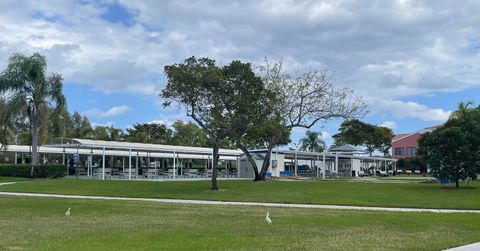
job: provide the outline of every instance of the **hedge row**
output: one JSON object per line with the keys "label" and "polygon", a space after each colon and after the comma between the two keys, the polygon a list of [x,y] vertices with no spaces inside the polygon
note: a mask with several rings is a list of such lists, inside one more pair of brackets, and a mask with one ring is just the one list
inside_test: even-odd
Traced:
{"label": "hedge row", "polygon": [[[53,178],[64,177],[66,172],[66,167],[62,165],[37,165],[34,169],[33,178]],[[32,166],[29,164],[16,164],[18,165],[10,164],[0,164],[0,176],[21,177],[31,177],[31,170]]]}

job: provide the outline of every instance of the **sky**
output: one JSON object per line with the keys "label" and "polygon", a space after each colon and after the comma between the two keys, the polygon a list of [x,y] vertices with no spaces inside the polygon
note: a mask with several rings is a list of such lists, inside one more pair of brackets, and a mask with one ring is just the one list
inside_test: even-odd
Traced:
{"label": "sky", "polygon": [[[471,100],[480,104],[480,1],[415,0],[369,1],[358,0],[318,1],[294,0],[196,1],[177,0],[173,1],[129,1],[123,0],[83,1],[25,1],[1,0],[0,8],[0,69],[5,69],[9,56],[16,52],[27,54],[38,52],[46,56],[48,61],[48,71],[60,73],[64,78],[64,90],[70,112],[77,111],[87,116],[94,125],[111,125],[125,129],[136,123],[159,122],[170,125],[177,119],[188,120],[182,107],[163,108],[159,94],[166,83],[163,66],[180,62],[193,55],[210,57],[220,64],[227,64],[232,60],[240,60],[259,65],[267,58],[271,60],[282,60],[288,72],[316,70],[334,72],[334,87],[349,88],[367,101],[369,112],[360,120],[392,128],[395,133],[407,133],[444,122],[460,102]],[[332,143],[331,135],[336,133],[341,120],[319,122],[312,130],[322,132],[327,145]],[[305,134],[305,129],[294,129],[291,141],[296,142]]]}

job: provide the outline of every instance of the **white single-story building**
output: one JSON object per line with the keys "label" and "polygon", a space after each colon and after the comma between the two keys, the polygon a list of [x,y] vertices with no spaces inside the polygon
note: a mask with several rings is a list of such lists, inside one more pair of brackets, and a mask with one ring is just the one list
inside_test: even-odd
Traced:
{"label": "white single-story building", "polygon": [[[210,148],[109,141],[82,139],[68,139],[63,138],[54,140],[51,144],[40,146],[38,150],[40,162],[46,163],[63,164],[70,175],[102,178],[121,178],[128,179],[147,178],[188,178],[211,177],[212,171],[212,149]],[[290,176],[298,176],[323,178],[346,177],[351,176],[356,177],[371,171],[375,173],[379,170],[386,173],[394,159],[379,157],[371,157],[349,145],[345,145],[319,153],[285,150],[273,150],[267,176],[271,177]],[[240,150],[219,149],[219,177],[232,178],[254,178],[254,172],[251,164]],[[9,145],[2,148],[0,152],[0,163],[28,163],[31,150],[31,146],[15,145]],[[260,169],[266,154],[266,150],[252,150],[250,152],[256,162],[258,169]]]}
{"label": "white single-story building", "polygon": [[[326,178],[341,177],[358,177],[368,173],[374,173],[387,174],[392,165],[397,160],[390,158],[375,156],[369,156],[365,153],[350,145],[343,145],[326,151],[317,153],[291,150],[273,150],[270,159],[270,164],[267,173],[268,176],[276,177],[285,176],[296,176]],[[246,178],[254,178],[254,171],[252,165],[245,156],[240,156],[240,166],[239,177]],[[261,169],[267,150],[252,150],[251,154],[255,161],[258,169]]]}

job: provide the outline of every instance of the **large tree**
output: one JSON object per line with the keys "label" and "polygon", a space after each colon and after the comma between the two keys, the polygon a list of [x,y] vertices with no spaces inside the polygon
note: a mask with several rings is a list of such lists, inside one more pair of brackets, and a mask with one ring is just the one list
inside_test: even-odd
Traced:
{"label": "large tree", "polygon": [[13,121],[7,116],[6,109],[6,102],[4,99],[0,97],[0,150],[4,149],[12,142],[14,135],[14,128]]}
{"label": "large tree", "polygon": [[[34,165],[38,164],[38,153],[39,133],[42,126],[52,113],[50,111],[54,112],[61,109],[65,106],[65,98],[62,92],[63,83],[61,75],[55,73],[47,74],[47,62],[45,57],[37,53],[30,56],[19,54],[14,54],[9,58],[9,62],[6,68],[0,75],[0,94],[5,94],[9,96],[7,101],[6,110],[7,114],[12,115],[18,113],[23,110],[27,112],[31,127],[32,139],[32,164]],[[32,174],[34,169],[32,165]]]}
{"label": "large tree", "polygon": [[364,145],[371,156],[375,150],[382,152],[385,156],[388,155],[391,145],[391,141],[393,138],[393,132],[390,128],[369,124],[361,121],[357,119],[352,119],[348,120],[345,120],[341,125],[338,133],[333,136],[335,140],[336,144],[351,144],[357,146]]}
{"label": "large tree", "polygon": [[204,131],[207,135],[212,145],[212,175],[211,190],[218,190],[218,185],[217,178],[220,142],[227,137],[222,115],[225,109],[223,107],[221,86],[223,82],[223,75],[221,69],[216,65],[214,60],[207,58],[200,58],[190,57],[180,64],[166,65],[164,69],[168,81],[166,87],[162,91],[161,95],[164,100],[164,106],[169,106],[173,103],[179,104],[186,108],[186,114],[196,122]]}
{"label": "large tree", "polygon": [[418,153],[429,165],[432,175],[440,179],[447,178],[455,181],[457,189],[459,186],[459,181],[469,178],[476,179],[478,174],[480,174],[480,107],[471,108],[472,103],[461,103],[458,108],[444,125],[431,132],[424,133],[419,142],[419,149]]}
{"label": "large tree", "polygon": [[94,130],[88,118],[84,115],[80,115],[80,113],[76,112],[74,112],[71,119],[72,119],[73,129],[73,137],[78,138],[88,138],[93,139],[94,137]]}
{"label": "large tree", "polygon": [[148,143],[161,144],[168,144],[171,142],[172,134],[172,130],[166,127],[165,125],[157,123],[146,123],[140,124],[138,123],[133,125],[133,127],[127,129],[127,133],[126,140],[132,142]]}
{"label": "large tree", "polygon": [[224,66],[222,70],[224,80],[221,89],[217,95],[221,95],[223,104],[224,111],[221,118],[224,127],[228,136],[244,154],[253,167],[256,181],[265,179],[260,174],[255,160],[248,150],[252,148],[268,148],[272,146],[267,143],[274,137],[280,137],[275,134],[283,129],[283,134],[280,138],[274,140],[279,144],[285,144],[289,142],[290,132],[285,132],[285,128],[278,113],[274,108],[276,103],[280,100],[278,93],[267,87],[260,77],[256,75],[249,63],[243,63],[239,61],[233,61],[229,64]]}
{"label": "large tree", "polygon": [[304,138],[300,139],[300,145],[299,150],[303,151],[314,152],[320,152],[324,151],[325,147],[325,143],[321,138],[323,133],[319,132],[315,132],[308,130],[307,130]]}
{"label": "large tree", "polygon": [[284,143],[285,135],[290,133],[293,128],[304,128],[309,129],[317,123],[339,118],[353,118],[363,114],[365,110],[365,103],[360,97],[356,97],[351,90],[344,88],[335,88],[332,84],[333,73],[313,71],[301,72],[292,77],[286,73],[281,62],[273,63],[267,61],[266,64],[260,67],[260,72],[262,79],[269,89],[273,91],[278,97],[272,104],[271,108],[275,119],[279,120],[282,126],[275,127],[270,133],[271,135],[266,142],[267,148],[267,153],[265,157],[259,175],[263,180],[270,164],[270,158],[273,148]]}
{"label": "large tree", "polygon": [[174,132],[173,134],[172,141],[172,145],[192,146],[199,147],[211,147],[207,136],[201,128],[195,124],[191,122],[186,123],[180,120],[178,120],[173,123],[172,127]]}

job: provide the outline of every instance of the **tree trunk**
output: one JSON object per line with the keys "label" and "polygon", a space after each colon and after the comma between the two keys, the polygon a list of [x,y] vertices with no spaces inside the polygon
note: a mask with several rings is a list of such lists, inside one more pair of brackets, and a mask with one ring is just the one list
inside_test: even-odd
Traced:
{"label": "tree trunk", "polygon": [[263,180],[261,176],[259,174],[258,168],[256,162],[251,155],[246,147],[239,143],[236,143],[237,147],[242,150],[242,151],[245,155],[252,166],[252,167],[254,171],[254,181],[258,181]]}
{"label": "tree trunk", "polygon": [[213,146],[212,166],[212,173],[211,186],[211,190],[218,190],[218,186],[217,177],[218,169],[219,151],[219,147],[218,142],[215,142]]}
{"label": "tree trunk", "polygon": [[459,188],[459,180],[460,179],[456,178],[456,188]]}
{"label": "tree trunk", "polygon": [[270,145],[268,148],[265,158],[262,165],[262,168],[259,175],[261,178],[261,180],[265,180],[265,178],[266,172],[267,172],[270,165],[270,159],[273,147],[273,145]]}
{"label": "tree trunk", "polygon": [[33,178],[35,165],[38,165],[38,151],[39,131],[39,126],[36,119],[34,117],[32,120],[32,150],[31,161],[32,159],[31,165],[32,163],[31,172],[31,178],[32,176]]}

